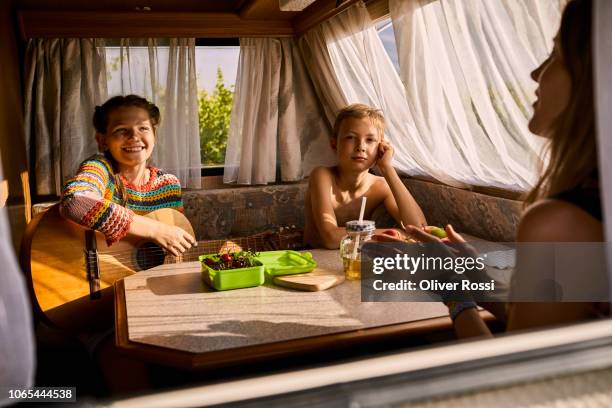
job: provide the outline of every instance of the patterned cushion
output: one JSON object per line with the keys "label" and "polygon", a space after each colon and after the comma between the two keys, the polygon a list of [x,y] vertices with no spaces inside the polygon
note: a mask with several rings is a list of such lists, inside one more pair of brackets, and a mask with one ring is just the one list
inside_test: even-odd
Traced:
{"label": "patterned cushion", "polygon": [[[304,197],[307,187],[306,182],[301,183],[267,186],[222,188],[224,189],[184,191],[183,196],[185,213],[192,223],[198,239],[219,239],[235,236],[247,236],[264,230],[293,225],[300,228],[304,227]],[[450,222],[458,231],[492,241],[513,241],[521,210],[521,202],[486,195],[429,182],[411,179],[403,180],[422,208],[430,225],[445,225]],[[373,217],[378,227],[388,227],[396,225],[394,221],[382,207],[376,210]]]}

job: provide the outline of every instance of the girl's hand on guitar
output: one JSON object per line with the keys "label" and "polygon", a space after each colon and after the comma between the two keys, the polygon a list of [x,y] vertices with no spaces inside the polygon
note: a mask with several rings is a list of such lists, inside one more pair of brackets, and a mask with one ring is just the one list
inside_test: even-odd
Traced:
{"label": "girl's hand on guitar", "polygon": [[134,215],[130,228],[128,233],[134,236],[144,238],[148,240],[152,240],[173,255],[178,256],[193,246],[197,246],[197,242],[193,236],[178,226],[166,223],[150,218],[138,215]]}
{"label": "girl's hand on guitar", "polygon": [[152,237],[155,241],[159,245],[175,256],[178,256],[193,246],[198,245],[194,237],[180,227],[159,223],[158,227]]}

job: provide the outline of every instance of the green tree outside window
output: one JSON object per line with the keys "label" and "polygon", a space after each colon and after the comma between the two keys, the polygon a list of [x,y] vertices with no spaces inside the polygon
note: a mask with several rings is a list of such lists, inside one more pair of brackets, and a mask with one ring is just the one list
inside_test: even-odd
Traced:
{"label": "green tree outside window", "polygon": [[230,121],[234,90],[234,86],[225,87],[222,70],[218,66],[217,71],[217,76],[215,88],[210,95],[205,89],[199,93],[199,128],[201,152],[201,161],[203,166],[224,164],[228,132]]}

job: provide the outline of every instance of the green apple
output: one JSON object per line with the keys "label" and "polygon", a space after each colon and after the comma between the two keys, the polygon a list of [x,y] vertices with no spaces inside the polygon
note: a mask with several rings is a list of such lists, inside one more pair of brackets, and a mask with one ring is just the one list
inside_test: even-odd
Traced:
{"label": "green apple", "polygon": [[427,227],[428,233],[432,235],[441,239],[446,238],[447,238],[447,236],[446,231],[442,228],[435,226],[429,226],[431,227]]}

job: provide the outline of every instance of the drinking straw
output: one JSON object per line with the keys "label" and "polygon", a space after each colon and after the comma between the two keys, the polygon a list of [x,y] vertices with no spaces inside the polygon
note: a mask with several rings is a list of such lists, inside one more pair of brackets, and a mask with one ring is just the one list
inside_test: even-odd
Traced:
{"label": "drinking straw", "polygon": [[[365,209],[367,197],[363,195],[362,200],[360,212],[359,221],[361,223],[363,220]],[[357,257],[357,251],[359,244],[360,239],[360,235],[357,235],[354,246],[353,252],[352,259],[356,259]]]}
{"label": "drinking straw", "polygon": [[362,202],[360,212],[359,220],[360,222],[363,221],[364,214],[366,205],[367,197],[365,196],[362,197]]}

